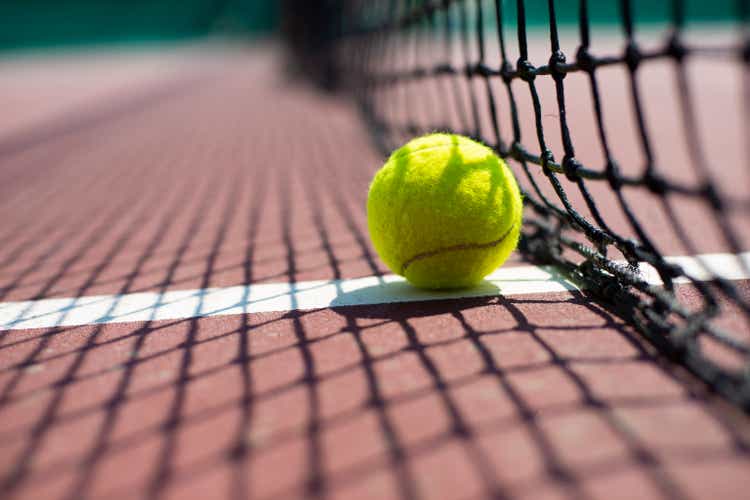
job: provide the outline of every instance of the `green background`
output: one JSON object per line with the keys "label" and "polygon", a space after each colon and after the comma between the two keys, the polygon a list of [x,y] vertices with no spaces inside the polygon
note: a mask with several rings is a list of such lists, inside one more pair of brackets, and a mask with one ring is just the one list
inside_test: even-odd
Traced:
{"label": "green background", "polygon": [[[734,19],[738,17],[739,5],[743,0],[684,0],[685,14],[687,22],[716,22]],[[631,0],[634,19],[639,23],[658,23],[670,21],[672,14],[673,0]],[[598,24],[608,24],[621,22],[621,2],[617,0],[588,0],[589,17],[591,21]],[[558,22],[565,24],[577,24],[580,0],[555,0],[555,6]],[[527,23],[536,25],[548,23],[548,15],[547,0],[525,0]],[[510,22],[515,22],[516,0],[504,0],[503,4],[507,14],[506,19]]]}
{"label": "green background", "polygon": [[250,35],[267,33],[277,25],[278,12],[277,1],[239,0],[0,0],[0,50],[113,42],[117,43],[183,39],[197,37],[219,32],[237,35]]}
{"label": "green background", "polygon": [[[0,0],[0,50],[112,42],[132,42],[185,39],[219,33],[243,36],[251,36],[273,32],[280,25],[281,0]],[[687,0],[685,6],[690,21],[721,21],[737,17],[737,6],[741,0]],[[633,0],[636,18],[639,23],[663,22],[669,19],[671,0]],[[589,0],[591,20],[598,24],[620,22],[619,0]],[[528,24],[537,26],[548,23],[547,0],[526,0]],[[578,16],[578,0],[555,0],[557,15],[561,24],[575,24]],[[515,23],[515,0],[505,0],[507,23]],[[307,0],[305,10],[310,10],[315,5],[330,4],[332,0]]]}

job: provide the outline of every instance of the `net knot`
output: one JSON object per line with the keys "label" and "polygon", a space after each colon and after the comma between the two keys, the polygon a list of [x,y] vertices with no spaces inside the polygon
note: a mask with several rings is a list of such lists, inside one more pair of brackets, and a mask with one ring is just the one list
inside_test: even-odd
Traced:
{"label": "net knot", "polygon": [[687,54],[688,50],[676,34],[674,34],[670,39],[667,46],[667,53],[677,61],[677,62],[681,62]]}
{"label": "net knot", "polygon": [[641,63],[643,57],[638,46],[634,41],[630,41],[626,47],[624,56],[624,60],[628,67],[631,71],[635,71]]}
{"label": "net knot", "polygon": [[721,196],[719,194],[713,184],[708,183],[703,187],[703,191],[707,199],[711,205],[715,210],[720,211],[724,209],[724,203]]}
{"label": "net knot", "polygon": [[615,190],[620,190],[623,184],[623,180],[620,174],[619,166],[614,160],[610,158],[607,163],[606,172],[606,176],[609,183],[611,187]]}
{"label": "net knot", "polygon": [[518,75],[522,80],[529,83],[533,81],[536,76],[535,69],[536,69],[530,61],[525,59],[519,59],[517,63],[517,67]]}
{"label": "net knot", "polygon": [[556,79],[563,79],[567,74],[564,68],[566,61],[566,57],[564,53],[560,50],[555,50],[550,57],[548,64],[552,77]]}
{"label": "net knot", "polygon": [[581,70],[587,73],[592,73],[596,67],[594,58],[592,54],[588,51],[588,47],[581,45],[577,51],[576,56],[576,62]]}
{"label": "net knot", "polygon": [[574,157],[570,156],[566,156],[563,160],[562,165],[566,178],[572,182],[576,183],[579,179],[579,171],[582,166],[578,160]]}
{"label": "net knot", "polygon": [[540,156],[540,162],[543,170],[546,174],[550,174],[551,172],[550,168],[550,164],[554,163],[554,156],[551,150],[545,149]]}
{"label": "net knot", "polygon": [[651,170],[648,170],[643,179],[643,181],[651,192],[659,195],[663,195],[667,192],[668,188],[667,182],[661,177]]}
{"label": "net knot", "polygon": [[501,66],[500,70],[500,74],[503,81],[507,84],[511,83],[514,75],[514,71],[512,65],[508,61],[504,61]]}
{"label": "net knot", "polygon": [[521,143],[515,140],[510,146],[510,156],[519,161],[524,161],[524,156],[525,150]]}

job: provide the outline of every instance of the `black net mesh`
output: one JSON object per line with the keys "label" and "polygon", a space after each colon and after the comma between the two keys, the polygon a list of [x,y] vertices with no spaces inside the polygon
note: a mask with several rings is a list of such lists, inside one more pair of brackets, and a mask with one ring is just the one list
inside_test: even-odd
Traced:
{"label": "black net mesh", "polygon": [[[662,353],[683,364],[721,394],[750,410],[750,294],[747,279],[750,261],[745,253],[750,235],[746,148],[739,156],[719,160],[711,148],[717,143],[722,151],[747,147],[750,104],[750,61],[749,2],[741,1],[725,6],[727,18],[712,32],[691,29],[686,1],[664,3],[663,23],[641,24],[637,8],[628,1],[610,2],[617,14],[615,23],[600,29],[591,21],[592,2],[581,0],[572,11],[557,12],[561,2],[427,0],[351,1],[323,1],[327,15],[301,19],[308,37],[295,37],[296,60],[328,84],[334,83],[355,95],[380,147],[386,153],[417,135],[440,129],[464,134],[490,145],[510,164],[523,187],[526,209],[521,250],[531,261],[556,265],[589,293],[643,333]],[[720,271],[715,266],[716,258],[674,259],[666,256],[701,254],[708,247],[730,257]],[[721,116],[721,103],[729,101],[735,118]],[[712,92],[718,104],[712,108]]]}

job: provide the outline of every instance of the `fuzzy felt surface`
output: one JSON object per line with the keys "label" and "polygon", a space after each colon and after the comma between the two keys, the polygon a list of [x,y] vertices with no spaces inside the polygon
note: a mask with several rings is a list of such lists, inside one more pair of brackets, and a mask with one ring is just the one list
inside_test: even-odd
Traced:
{"label": "fuzzy felt surface", "polygon": [[370,187],[367,204],[368,226],[373,243],[381,258],[392,271],[405,277],[416,286],[427,288],[453,288],[473,286],[505,261],[517,244],[521,226],[522,204],[519,188],[509,168],[491,149],[468,138],[452,134],[436,133],[416,138],[394,152],[375,176]]}

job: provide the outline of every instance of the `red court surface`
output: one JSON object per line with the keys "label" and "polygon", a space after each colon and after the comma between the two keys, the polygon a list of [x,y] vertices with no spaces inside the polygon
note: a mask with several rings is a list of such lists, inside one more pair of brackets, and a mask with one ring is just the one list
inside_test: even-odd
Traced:
{"label": "red court surface", "polygon": [[[630,327],[578,291],[503,296],[496,296],[409,303],[377,304],[167,320],[0,330],[0,497],[32,499],[123,498],[530,498],[746,498],[750,483],[750,421],[682,371],[657,356]],[[364,206],[370,177],[383,161],[352,103],[340,96],[326,95],[285,77],[277,49],[200,46],[125,53],[52,56],[4,61],[0,66],[0,107],[12,111],[0,117],[0,306],[8,302],[324,280],[346,280],[388,273],[369,243]],[[669,256],[686,254],[663,218],[644,216],[650,230],[662,234],[660,251]],[[692,231],[705,231],[698,208],[684,207]],[[698,252],[726,252],[720,238],[708,237]],[[705,84],[719,93],[729,79],[717,77]],[[736,177],[747,185],[739,163],[726,160]],[[724,319],[748,334],[739,313]],[[507,266],[528,265],[516,254]],[[690,288],[681,289],[686,304],[693,300]],[[652,86],[656,99],[670,87]],[[717,106],[731,108],[730,101],[719,97]],[[743,194],[728,182],[728,194]]]}

